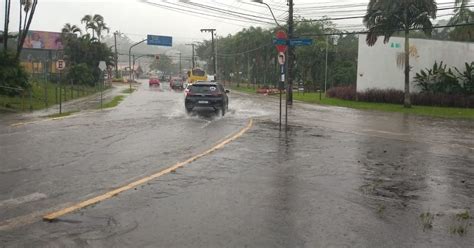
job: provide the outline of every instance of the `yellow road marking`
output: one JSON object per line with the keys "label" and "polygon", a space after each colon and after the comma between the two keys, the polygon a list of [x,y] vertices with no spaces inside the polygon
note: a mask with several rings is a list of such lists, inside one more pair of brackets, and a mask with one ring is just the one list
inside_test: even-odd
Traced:
{"label": "yellow road marking", "polygon": [[43,216],[43,221],[53,221],[58,218],[72,212],[79,210],[88,206],[93,205],[113,197],[123,192],[134,188],[145,183],[162,176],[171,173],[187,164],[188,164],[197,160],[224,147],[227,144],[237,139],[247,132],[253,125],[253,121],[254,120],[250,119],[247,126],[231,137],[221,142],[215,146],[204,152],[192,157],[188,159],[183,162],[180,162],[170,167],[152,175],[143,178],[124,186],[120,187],[116,189],[106,193],[84,201],[63,209]]}
{"label": "yellow road marking", "polygon": [[68,203],[66,204],[61,204],[61,205],[54,208],[49,208],[45,210],[36,211],[22,216],[20,216],[0,222],[0,231],[6,231],[14,229],[37,222],[37,220],[46,214],[52,211],[56,211],[65,207],[71,204],[72,203]]}

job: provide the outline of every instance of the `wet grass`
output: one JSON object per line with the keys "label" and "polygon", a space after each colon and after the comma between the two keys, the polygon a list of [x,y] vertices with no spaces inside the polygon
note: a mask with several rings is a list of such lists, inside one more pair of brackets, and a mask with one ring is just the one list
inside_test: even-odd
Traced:
{"label": "wet grass", "polygon": [[68,112],[64,112],[60,114],[59,113],[46,116],[46,118],[56,118],[69,116],[73,114],[79,112],[77,111],[70,111]]}
{"label": "wet grass", "polygon": [[[324,94],[314,93],[302,93],[294,92],[294,99],[300,101],[308,103],[333,106],[344,107],[362,110],[373,110],[387,112],[392,112],[410,114],[435,117],[452,118],[474,119],[474,109],[441,107],[427,106],[414,106],[411,108],[405,108],[401,105],[393,104],[364,102],[343,100],[334,98],[327,98]],[[256,94],[256,90],[251,87],[232,87],[232,89],[243,92]]]}
{"label": "wet grass", "polygon": [[423,231],[430,230],[433,228],[434,214],[433,214],[429,212],[425,212],[427,213],[423,213],[420,215],[420,219],[422,224]]}
{"label": "wet grass", "polygon": [[377,213],[380,217],[381,216],[385,213],[386,207],[385,205],[381,204],[380,203],[377,207]]}
{"label": "wet grass", "polygon": [[133,89],[128,88],[124,90],[120,93],[126,94],[130,94],[132,93],[137,89],[131,88]]}
{"label": "wet grass", "polygon": [[471,225],[469,221],[471,218],[470,214],[468,210],[464,210],[466,211],[459,213],[455,215],[453,225],[450,226],[449,231],[452,235],[457,234],[460,236],[463,236],[467,234],[468,228]]}
{"label": "wet grass", "polygon": [[[43,109],[59,103],[59,92],[57,84],[41,81],[37,82],[32,82],[31,97],[29,96],[30,91],[26,92],[23,96],[15,96],[15,97],[0,95],[0,107],[17,112]],[[61,89],[61,98],[63,102],[66,102],[75,99],[81,98],[98,92],[98,88],[86,86],[79,86],[63,85]]]}
{"label": "wet grass", "polygon": [[[111,101],[104,104],[103,103],[103,108],[113,108],[117,106],[122,102],[125,97],[126,96],[121,95],[119,96],[114,97]],[[97,107],[100,108],[100,107],[101,106]]]}

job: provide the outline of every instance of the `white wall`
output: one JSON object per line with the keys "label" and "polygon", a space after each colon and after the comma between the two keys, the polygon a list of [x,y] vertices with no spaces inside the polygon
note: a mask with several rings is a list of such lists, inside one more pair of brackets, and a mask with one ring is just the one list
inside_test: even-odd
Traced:
{"label": "white wall", "polygon": [[[404,73],[403,68],[397,65],[397,55],[404,52],[404,38],[392,37],[388,43],[383,44],[383,37],[379,37],[378,41],[373,47],[369,47],[366,43],[366,35],[359,35],[359,42],[358,67],[357,91],[364,91],[371,88],[386,89],[392,88],[393,89],[404,90]],[[443,41],[420,39],[410,39],[410,48],[415,48],[417,55],[409,57],[412,68],[410,75],[411,79],[411,89],[418,92],[418,89],[413,81],[413,77],[423,69],[432,67],[435,61],[444,63],[449,67],[465,68],[464,64],[474,62],[474,43],[470,43]]]}

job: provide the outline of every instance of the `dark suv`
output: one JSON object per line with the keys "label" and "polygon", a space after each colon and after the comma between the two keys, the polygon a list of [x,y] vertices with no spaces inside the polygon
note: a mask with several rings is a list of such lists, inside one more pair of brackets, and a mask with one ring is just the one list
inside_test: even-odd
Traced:
{"label": "dark suv", "polygon": [[212,108],[217,111],[220,111],[221,114],[224,115],[228,108],[228,98],[227,94],[229,91],[224,89],[224,88],[220,83],[212,82],[199,82],[188,86],[184,93],[186,94],[185,101],[185,108],[188,113],[192,111],[196,108]]}

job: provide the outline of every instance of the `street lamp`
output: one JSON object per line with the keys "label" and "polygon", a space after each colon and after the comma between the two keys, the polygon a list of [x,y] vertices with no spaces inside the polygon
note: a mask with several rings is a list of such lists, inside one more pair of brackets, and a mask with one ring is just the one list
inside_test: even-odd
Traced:
{"label": "street lamp", "polygon": [[[286,101],[285,108],[286,108],[285,115],[285,126],[286,126],[285,130],[288,130],[288,105],[293,105],[293,94],[292,90],[293,86],[294,64],[294,51],[292,46],[288,46],[287,52],[287,56],[286,65],[287,75],[286,79],[288,86],[286,97]],[[293,0],[288,0],[288,8],[289,6],[288,13],[288,40],[291,40],[293,38],[294,26],[293,13],[294,11],[293,6],[294,8]],[[254,2],[266,5],[270,11],[274,20],[279,27],[283,29],[279,24],[270,6],[261,0],[251,0]]]}
{"label": "street lamp", "polygon": [[130,74],[129,76],[130,84],[129,82],[130,90],[130,92],[132,88],[131,85],[132,76],[131,72],[132,74],[134,70],[135,69],[130,67],[132,67],[132,61],[131,54],[132,48],[148,40],[146,39],[144,39],[139,42],[135,43],[134,44],[130,46],[129,51],[129,55],[128,53],[129,58],[129,62]]}
{"label": "street lamp", "polygon": [[282,27],[278,22],[271,8],[267,3],[263,2],[263,0],[252,0],[252,2],[263,4],[267,6],[271,13],[274,20],[278,27],[282,28]]}

